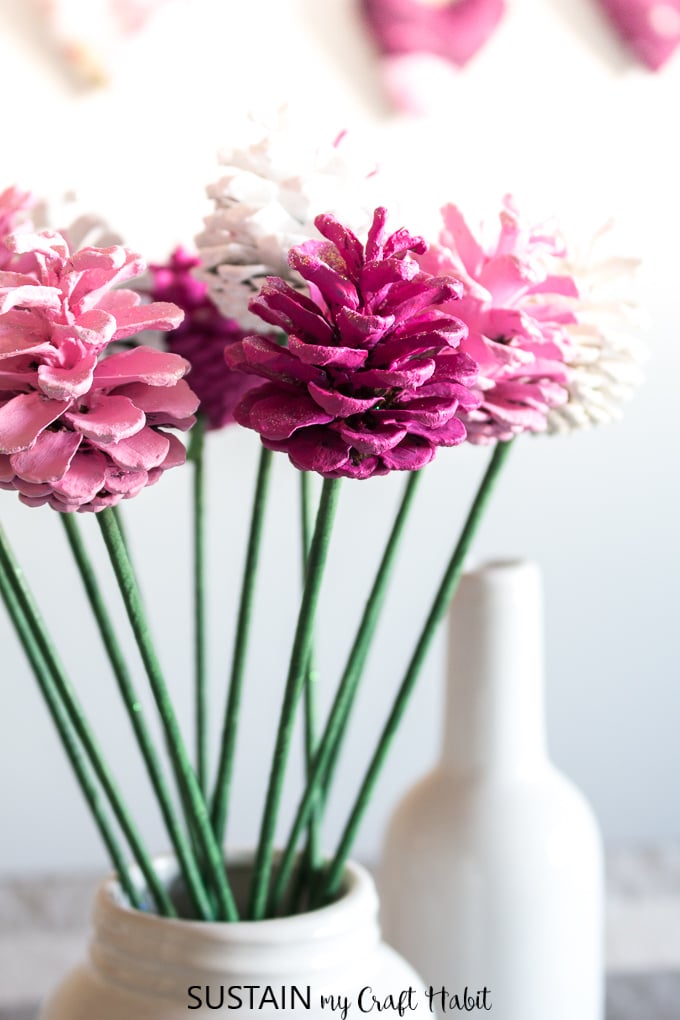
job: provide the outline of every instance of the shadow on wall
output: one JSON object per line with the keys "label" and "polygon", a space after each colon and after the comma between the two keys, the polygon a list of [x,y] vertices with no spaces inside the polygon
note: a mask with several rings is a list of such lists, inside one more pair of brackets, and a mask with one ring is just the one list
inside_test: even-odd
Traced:
{"label": "shadow on wall", "polygon": [[577,36],[615,72],[622,73],[630,69],[634,59],[626,53],[625,47],[610,24],[600,5],[599,0],[542,0],[558,13],[570,32]]}
{"label": "shadow on wall", "polygon": [[[327,55],[336,65],[362,100],[370,96],[370,112],[380,116],[392,111],[385,97],[379,72],[378,55],[362,16],[359,0],[327,0],[322,5],[316,0],[297,0],[300,14],[315,36]],[[579,38],[616,73],[621,74],[636,65],[635,58],[629,55],[597,0],[542,0],[557,13],[570,33]],[[526,32],[533,31],[528,9],[526,15]],[[511,5],[506,15],[512,17],[514,12]],[[537,37],[533,43],[537,45],[541,42]],[[344,39],[344,47],[337,43]]]}
{"label": "shadow on wall", "polygon": [[66,87],[77,94],[84,90],[85,83],[81,77],[71,70],[61,54],[59,47],[51,31],[48,18],[41,10],[37,0],[24,0],[20,3],[15,0],[0,0],[0,33],[15,37],[19,46],[43,57],[45,61],[52,65],[52,70],[55,75],[60,74]]}
{"label": "shadow on wall", "polygon": [[[379,73],[378,55],[361,15],[357,0],[326,0],[322,3],[317,0],[296,0],[300,16],[328,57],[336,66],[362,103],[369,106],[367,112],[375,116],[385,116],[393,111],[385,95]],[[345,45],[338,45],[341,39]]]}

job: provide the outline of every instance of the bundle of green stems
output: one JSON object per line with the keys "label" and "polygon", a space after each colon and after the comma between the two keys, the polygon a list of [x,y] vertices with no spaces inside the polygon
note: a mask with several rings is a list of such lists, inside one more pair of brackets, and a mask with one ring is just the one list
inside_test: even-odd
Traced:
{"label": "bundle of green stems", "polygon": [[[262,447],[254,492],[219,752],[212,770],[208,736],[207,593],[205,434],[200,422],[192,435],[195,676],[195,733],[191,751],[184,736],[150,630],[127,538],[117,509],[107,508],[95,516],[110,561],[162,728],[163,748],[157,748],[139,691],[75,514],[59,515],[175,856],[183,895],[178,897],[163,883],[96,736],[4,530],[0,526],[0,593],[112,864],[131,906],[169,917],[186,916],[207,921],[258,920],[322,906],[339,895],[348,857],[438,628],[457,587],[468,553],[512,443],[497,443],[445,568],[334,850],[324,854],[323,826],[329,794],[342,756],[352,712],[381,615],[400,545],[424,471],[410,472],[326,718],[321,726],[316,695],[319,681],[314,644],[315,622],[342,483],[336,479],[324,479],[316,508],[309,475],[300,471],[300,508],[303,579],[301,599],[285,682],[247,902],[237,903],[230,879],[227,846],[235,760],[250,641],[256,626],[254,607],[265,526],[273,453]],[[284,845],[275,847],[285,777],[299,711],[304,711],[306,780]]]}

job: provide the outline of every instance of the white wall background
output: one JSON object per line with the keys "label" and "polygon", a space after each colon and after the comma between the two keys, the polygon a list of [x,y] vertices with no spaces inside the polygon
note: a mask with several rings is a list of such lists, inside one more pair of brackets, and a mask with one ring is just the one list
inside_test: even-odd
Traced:
{"label": "white wall background", "polygon": [[[444,197],[495,214],[499,197],[510,189],[538,215],[557,213],[568,226],[593,230],[613,213],[620,222],[622,242],[645,258],[643,298],[649,310],[652,352],[647,383],[621,425],[570,438],[519,443],[477,544],[477,555],[529,555],[544,567],[547,604],[550,739],[554,758],[589,794],[610,842],[650,843],[680,836],[677,777],[680,773],[678,635],[679,581],[677,380],[680,376],[677,303],[680,155],[677,138],[680,57],[657,77],[629,62],[589,0],[514,0],[500,32],[454,85],[434,120],[416,124],[387,114],[372,57],[350,0],[179,0],[130,46],[109,91],[77,93],[31,40],[29,4],[4,0],[0,4],[0,91],[3,96],[1,187],[15,182],[40,192],[77,188],[86,206],[106,213],[130,243],[156,259],[195,234],[207,209],[203,186],[217,175],[213,154],[247,105],[288,100],[309,112],[311,132],[333,134],[345,124],[354,127],[401,187],[407,205]],[[104,866],[101,850],[6,619],[0,615],[0,874]],[[332,814],[329,838],[337,831],[472,490],[487,455],[479,449],[443,451],[425,480],[367,679]],[[59,523],[49,511],[30,511],[3,492],[0,511],[137,814],[156,849],[165,843],[62,539]],[[291,631],[298,580],[295,477],[278,458],[266,540],[267,567],[260,590],[231,830],[236,845],[254,841]],[[187,475],[177,470],[130,506],[128,516],[154,627],[183,717],[189,721],[191,663]],[[256,456],[255,437],[233,431],[212,438],[210,539],[213,692],[218,709],[222,702]],[[323,674],[330,681],[339,670],[401,481],[395,478],[345,486],[318,641]],[[375,855],[386,816],[399,793],[434,760],[443,667],[440,644],[432,656],[361,836],[358,854]],[[294,802],[300,755],[291,769],[287,807]],[[96,528],[86,521],[94,549],[98,551]]]}

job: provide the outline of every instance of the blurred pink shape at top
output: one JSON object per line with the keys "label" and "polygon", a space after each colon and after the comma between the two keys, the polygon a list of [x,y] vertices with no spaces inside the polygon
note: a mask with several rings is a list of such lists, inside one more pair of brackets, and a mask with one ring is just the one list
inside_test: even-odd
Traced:
{"label": "blurred pink shape at top", "polygon": [[618,32],[637,57],[652,70],[659,70],[671,56],[680,43],[680,0],[598,0]]}
{"label": "blurred pink shape at top", "polygon": [[457,0],[436,6],[414,0],[360,0],[365,16],[382,52],[389,55],[423,53],[437,56],[459,66],[466,64],[485,44],[496,28],[505,11],[505,0]]}

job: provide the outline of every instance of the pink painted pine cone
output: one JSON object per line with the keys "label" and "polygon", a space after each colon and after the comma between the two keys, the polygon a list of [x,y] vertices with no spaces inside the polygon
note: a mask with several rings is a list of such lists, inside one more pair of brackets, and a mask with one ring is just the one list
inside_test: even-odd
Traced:
{"label": "pink painted pine cone", "polygon": [[15,187],[10,187],[0,193],[0,271],[9,268],[11,263],[17,259],[14,252],[9,250],[5,243],[5,238],[10,234],[22,228],[28,219],[28,213],[35,204],[35,199],[30,193],[22,191]]}
{"label": "pink painted pine cone", "polygon": [[549,411],[567,401],[565,352],[569,344],[566,326],[577,321],[566,299],[578,295],[573,278],[558,272],[560,245],[553,231],[527,228],[520,220],[511,200],[506,198],[500,217],[500,230],[494,241],[484,246],[472,234],[458,207],[450,205],[442,209],[443,229],[439,241],[419,260],[426,271],[451,273],[462,279],[466,290],[461,300],[450,306],[469,328],[460,348],[480,365],[476,391],[480,402],[478,407],[466,412],[463,416],[472,443],[506,441],[521,433],[546,431]]}
{"label": "pink painted pine cone", "polygon": [[386,211],[377,209],[365,246],[330,214],[317,217],[316,224],[325,241],[309,241],[290,250],[290,264],[307,282],[311,297],[305,297],[279,278],[269,278],[250,310],[288,335],[288,349],[262,337],[249,337],[227,349],[227,362],[233,367],[262,376],[269,381],[246,395],[236,409],[236,421],[257,431],[268,448],[286,452],[296,467],[330,477],[363,478],[396,470],[416,470],[431,460],[439,446],[458,445],[467,437],[459,412],[471,410],[478,402],[469,388],[476,378],[477,364],[457,349],[466,331],[459,320],[438,307],[460,296],[460,283],[449,277],[436,277],[420,270],[413,254],[425,252],[426,244],[403,229],[389,235],[385,229]]}
{"label": "pink painted pine cone", "polygon": [[150,265],[152,284],[150,293],[153,300],[171,301],[184,311],[184,320],[178,327],[163,336],[168,350],[186,359],[191,365],[190,379],[192,388],[200,400],[200,413],[204,416],[208,429],[215,430],[234,422],[234,409],[246,392],[259,383],[259,379],[230,369],[226,364],[224,353],[229,346],[250,334],[233,319],[224,317],[209,296],[207,284],[195,278],[192,271],[200,262],[199,258],[182,248],[177,248],[166,265]]}
{"label": "pink painted pine cone", "polygon": [[9,250],[20,257],[23,272],[0,272],[0,487],[18,491],[21,500],[31,506],[47,504],[59,511],[97,511],[135,495],[159,478],[163,471],[185,461],[184,445],[167,428],[185,430],[193,424],[198,400],[183,378],[190,365],[180,357],[144,347],[104,356],[108,345],[145,329],[169,330],[179,325],[183,314],[174,304],[143,304],[136,291],[111,288],[138,275],[146,267],[139,256],[123,247],[85,248],[72,254],[61,235],[45,231],[37,234],[15,234],[6,239]]}

